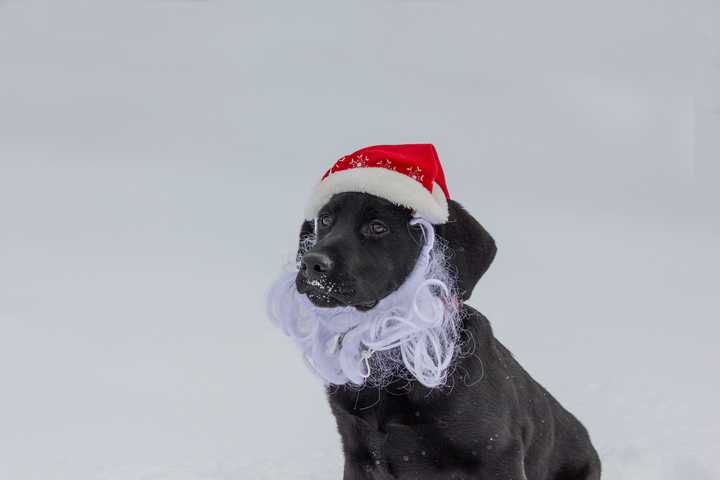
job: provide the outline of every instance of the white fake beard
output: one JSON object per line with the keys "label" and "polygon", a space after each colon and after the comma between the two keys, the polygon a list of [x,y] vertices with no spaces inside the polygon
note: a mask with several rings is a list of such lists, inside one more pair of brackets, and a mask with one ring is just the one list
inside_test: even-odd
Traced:
{"label": "white fake beard", "polygon": [[433,388],[445,385],[449,369],[458,353],[461,323],[460,312],[454,278],[449,272],[446,262],[444,241],[436,241],[433,225],[424,216],[418,215],[410,224],[421,224],[425,233],[425,243],[413,271],[401,286],[368,311],[360,311],[353,307],[317,308],[306,296],[297,291],[295,282],[301,256],[315,244],[312,236],[302,242],[296,267],[282,276],[273,284],[266,298],[266,311],[272,323],[293,339],[302,352],[305,364],[327,384],[342,385],[349,383],[359,386],[368,385],[383,387],[398,379],[417,380],[426,387]]}

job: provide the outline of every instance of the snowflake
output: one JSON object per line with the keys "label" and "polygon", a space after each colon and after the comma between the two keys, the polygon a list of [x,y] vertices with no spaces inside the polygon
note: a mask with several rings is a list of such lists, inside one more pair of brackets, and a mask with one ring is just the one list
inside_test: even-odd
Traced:
{"label": "snowflake", "polygon": [[424,179],[424,174],[421,174],[421,171],[419,167],[415,166],[413,167],[409,167],[406,169],[408,173],[406,174],[410,177],[417,181],[422,182]]}
{"label": "snowflake", "polygon": [[376,164],[380,167],[395,171],[397,169],[389,159],[386,159],[381,161]]}
{"label": "snowflake", "polygon": [[368,164],[369,160],[367,156],[363,157],[363,156],[359,154],[357,158],[350,161],[349,166],[351,168],[358,168],[366,166]]}
{"label": "snowflake", "polygon": [[337,161],[333,166],[331,170],[331,173],[334,173],[339,169],[346,157],[343,157]]}

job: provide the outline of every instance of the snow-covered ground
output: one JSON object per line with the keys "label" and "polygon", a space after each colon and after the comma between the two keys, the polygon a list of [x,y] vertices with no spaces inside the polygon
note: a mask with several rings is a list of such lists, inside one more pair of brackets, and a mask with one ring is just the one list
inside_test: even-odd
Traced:
{"label": "snow-covered ground", "polygon": [[297,351],[264,317],[263,293],[293,253],[305,197],[318,177],[340,156],[371,144],[434,142],[445,167],[450,193],[494,234],[500,253],[469,302],[490,317],[497,335],[529,372],[587,425],[610,480],[720,479],[720,294],[720,3],[716,0],[676,1],[530,2],[326,0],[299,1],[169,0],[0,0],[0,478],[16,480],[338,479],[342,468],[339,439],[320,384],[303,368]]}

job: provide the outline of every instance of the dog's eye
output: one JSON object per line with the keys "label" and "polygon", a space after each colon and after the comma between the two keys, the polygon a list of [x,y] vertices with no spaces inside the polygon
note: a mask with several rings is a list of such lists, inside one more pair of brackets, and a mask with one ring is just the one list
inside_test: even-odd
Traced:
{"label": "dog's eye", "polygon": [[368,231],[373,234],[380,234],[385,232],[389,229],[386,226],[381,223],[377,222],[374,222],[370,224]]}
{"label": "dog's eye", "polygon": [[323,215],[319,220],[320,224],[325,227],[327,227],[330,225],[331,221],[331,219],[329,215]]}

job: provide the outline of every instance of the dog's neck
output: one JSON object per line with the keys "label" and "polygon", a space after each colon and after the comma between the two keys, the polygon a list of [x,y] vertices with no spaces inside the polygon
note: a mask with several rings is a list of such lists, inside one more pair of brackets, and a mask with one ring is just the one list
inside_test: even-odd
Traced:
{"label": "dog's neck", "polygon": [[460,336],[460,308],[455,291],[455,282],[446,265],[444,251],[446,246],[436,241],[433,225],[424,217],[417,217],[411,222],[422,225],[425,231],[425,243],[415,268],[400,288],[383,299],[371,310],[363,312],[353,307],[321,308],[312,304],[306,296],[299,293],[295,286],[296,271],[287,272],[272,286],[267,298],[266,308],[271,321],[294,340],[303,353],[306,365],[327,384],[362,386],[366,384],[384,386],[400,378],[415,379],[427,387],[438,387],[445,384],[448,370],[458,350],[458,340]]}

